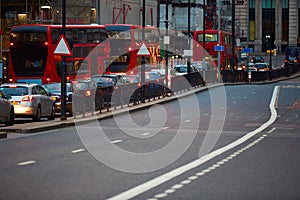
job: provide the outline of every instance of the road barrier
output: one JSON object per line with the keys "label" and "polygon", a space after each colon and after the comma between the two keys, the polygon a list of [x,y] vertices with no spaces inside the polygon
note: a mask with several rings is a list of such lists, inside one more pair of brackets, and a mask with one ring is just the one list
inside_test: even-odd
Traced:
{"label": "road barrier", "polygon": [[[205,86],[207,84],[218,83],[218,75],[221,76],[221,80],[225,83],[261,82],[264,82],[268,80],[277,79],[281,77],[287,77],[300,71],[300,65],[295,65],[284,68],[261,72],[251,72],[251,78],[249,78],[247,71],[232,71],[228,70],[224,71],[219,75],[218,70],[207,70],[184,75],[176,76],[170,78],[171,86],[166,87],[164,79],[160,79],[146,82],[143,88],[142,87],[141,83],[130,83],[122,85],[97,87],[93,101],[85,101],[87,105],[83,105],[81,100],[81,107],[85,109],[80,112],[84,116],[86,111],[99,111],[100,113],[104,110],[108,111],[112,108],[123,107],[123,106],[133,104],[133,105],[141,103],[143,96],[142,89],[144,89],[144,100],[149,101],[165,97],[171,94],[180,93],[193,88]],[[76,102],[76,98],[72,99]],[[76,111],[74,115],[76,118]],[[76,108],[77,106],[72,106]]]}

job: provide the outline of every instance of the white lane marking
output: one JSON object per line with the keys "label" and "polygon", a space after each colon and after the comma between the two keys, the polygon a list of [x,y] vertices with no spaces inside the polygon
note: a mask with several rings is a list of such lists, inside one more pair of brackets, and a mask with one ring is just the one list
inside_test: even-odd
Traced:
{"label": "white lane marking", "polygon": [[18,166],[23,166],[33,164],[37,162],[33,160],[29,160],[31,161],[26,161],[18,163]]}
{"label": "white lane marking", "polygon": [[110,142],[113,144],[120,143],[124,140],[115,140]]}
{"label": "white lane marking", "polygon": [[[192,183],[193,181],[198,179],[199,177],[204,175],[214,170],[222,165],[226,163],[227,162],[224,162],[220,161],[216,163],[218,164],[214,164],[206,169],[204,169],[200,172],[197,172],[194,176],[190,176],[190,177],[186,179],[181,181],[180,184],[184,186],[181,186],[183,187],[188,184]],[[249,148],[247,147],[251,147],[259,142],[267,136],[266,134],[265,134],[260,137],[246,146],[236,151],[224,159],[227,159],[228,161],[239,155],[239,154],[247,149]],[[171,187],[163,192],[164,193],[158,194],[165,197],[169,195],[170,193],[166,192],[172,189],[172,194],[173,193],[180,189],[181,187],[177,189],[175,188],[171,189]],[[157,197],[157,195],[153,196],[156,197]]]}
{"label": "white lane marking", "polygon": [[275,131],[276,129],[276,127],[274,127],[269,131],[266,133],[271,133]]}
{"label": "white lane marking", "polygon": [[207,116],[211,113],[206,113],[204,114],[203,115],[203,116]]}
{"label": "white lane marking", "polygon": [[186,123],[190,122],[192,120],[185,120]]}
{"label": "white lane marking", "polygon": [[[253,131],[250,132],[233,142],[210,153],[205,155],[200,158],[193,161],[187,164],[173,170],[155,178],[146,182],[136,186],[128,190],[114,196],[107,200],[123,200],[132,198],[137,196],[174,178],[205,163],[210,160],[224,153],[245,142],[251,138],[264,130],[270,126],[275,121],[277,117],[277,113],[275,107],[275,102],[277,98],[279,86],[275,86],[269,107],[271,112],[271,115],[269,120]],[[253,144],[250,146],[248,145],[242,149],[246,150],[254,145]],[[226,162],[233,158],[228,157],[227,160],[221,160]],[[206,173],[202,172],[196,175],[200,176]],[[178,189],[172,187],[172,189]],[[180,186],[183,187],[183,185]]]}
{"label": "white lane marking", "polygon": [[262,114],[259,115],[252,120],[255,121],[264,115]]}
{"label": "white lane marking", "polygon": [[146,136],[150,134],[149,132],[146,132],[141,134],[142,136]]}
{"label": "white lane marking", "polygon": [[162,128],[164,129],[162,130],[169,129],[169,127],[167,126]]}
{"label": "white lane marking", "polygon": [[75,149],[77,150],[72,150],[71,153],[73,153],[73,154],[85,151],[85,149]]}

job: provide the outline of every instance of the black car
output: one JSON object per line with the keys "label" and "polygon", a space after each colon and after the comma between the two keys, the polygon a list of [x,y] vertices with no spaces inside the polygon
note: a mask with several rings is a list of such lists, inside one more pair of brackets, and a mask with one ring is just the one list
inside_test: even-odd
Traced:
{"label": "black car", "polygon": [[[42,85],[52,97],[55,102],[55,112],[57,113],[61,113],[62,106],[61,105],[61,83],[48,83],[50,84],[46,84]],[[72,100],[73,90],[73,86],[70,82],[66,84],[66,112],[67,112],[69,116],[73,116]]]}
{"label": "black car", "polygon": [[250,60],[251,63],[263,63],[264,61],[263,57],[261,56],[252,56]]}
{"label": "black car", "polygon": [[[96,109],[100,109],[104,107],[109,107],[113,105],[111,104],[120,104],[120,102],[116,102],[116,101],[120,101],[122,100],[116,96],[120,95],[121,89],[118,88],[122,85],[124,85],[127,83],[125,79],[122,75],[116,74],[102,74],[100,75],[94,75],[90,78],[96,83],[97,87],[95,97],[95,105]],[[114,100],[112,100],[112,97],[114,93]]]}
{"label": "black car", "polygon": [[95,82],[91,79],[81,79],[83,80],[78,80],[72,81],[73,93],[72,101],[73,105],[73,114],[75,118],[77,113],[82,113],[84,117],[86,112],[87,111],[94,112],[96,108],[95,109],[96,87],[97,87]]}

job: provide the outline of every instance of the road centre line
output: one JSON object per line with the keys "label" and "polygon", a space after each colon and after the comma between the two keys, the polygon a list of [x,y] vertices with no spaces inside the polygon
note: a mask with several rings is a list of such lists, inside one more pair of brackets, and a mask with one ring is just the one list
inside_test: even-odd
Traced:
{"label": "road centre line", "polygon": [[[128,190],[109,198],[109,200],[120,200],[129,199],[137,196],[174,178],[179,176],[188,171],[193,169],[222,154],[228,151],[245,142],[267,128],[276,121],[277,113],[275,107],[275,103],[277,99],[279,86],[275,86],[271,100],[269,106],[271,113],[270,119],[255,130],[248,133],[242,137],[231,143],[225,146],[211,152],[191,162],[173,170],[155,178],[146,182],[136,186]],[[248,147],[244,149],[250,148],[250,146],[246,146]]]}
{"label": "road centre line", "polygon": [[120,143],[124,140],[115,140],[110,142],[113,144]]}
{"label": "road centre line", "polygon": [[267,132],[268,134],[273,132],[278,128],[274,127],[269,131]]}
{"label": "road centre line", "polygon": [[73,154],[85,151],[85,149],[75,149],[77,150],[72,150],[71,153],[73,153]]}
{"label": "road centre line", "polygon": [[33,160],[29,160],[31,161],[26,161],[18,163],[18,166],[23,166],[33,164],[37,162]]}

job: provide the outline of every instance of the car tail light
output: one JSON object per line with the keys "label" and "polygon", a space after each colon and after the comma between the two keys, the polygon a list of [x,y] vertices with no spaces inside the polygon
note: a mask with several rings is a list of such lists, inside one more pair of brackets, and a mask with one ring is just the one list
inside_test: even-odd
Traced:
{"label": "car tail light", "polygon": [[8,43],[11,45],[9,46],[14,46],[14,43],[12,42]]}
{"label": "car tail light", "polygon": [[85,93],[85,95],[86,97],[91,96],[91,91],[89,90],[88,89]]}
{"label": "car tail light", "polygon": [[32,96],[26,96],[22,98],[22,101],[26,101],[30,102],[34,100],[34,97]]}

